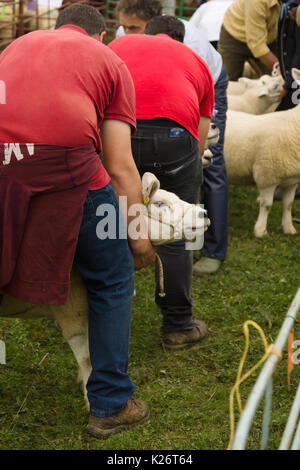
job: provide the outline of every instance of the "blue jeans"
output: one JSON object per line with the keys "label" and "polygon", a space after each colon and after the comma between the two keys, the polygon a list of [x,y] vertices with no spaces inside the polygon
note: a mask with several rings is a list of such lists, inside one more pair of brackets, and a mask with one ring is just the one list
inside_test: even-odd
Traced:
{"label": "blue jeans", "polygon": [[119,225],[119,206],[114,192],[110,185],[107,186],[100,190],[89,191],[84,206],[84,210],[74,262],[74,266],[79,270],[87,288],[89,311],[89,346],[92,371],[87,384],[87,390],[91,414],[100,417],[110,416],[123,409],[134,392],[134,385],[127,374],[131,313],[131,307],[134,285],[134,270],[133,259],[126,239],[98,239],[96,232],[97,223],[106,218],[106,212],[104,216],[96,216],[96,210],[100,204],[110,204],[116,211],[116,231],[118,235]]}
{"label": "blue jeans", "polygon": [[202,202],[207,211],[211,224],[204,236],[204,245],[201,251],[202,256],[213,258],[220,260],[225,260],[226,256],[228,239],[228,222],[227,218],[228,204],[228,187],[226,169],[224,155],[224,137],[226,121],[227,103],[226,91],[228,84],[228,78],[224,66],[215,87],[215,105],[213,121],[220,130],[220,136],[219,141],[216,145],[209,147],[213,154],[213,165],[203,170]]}

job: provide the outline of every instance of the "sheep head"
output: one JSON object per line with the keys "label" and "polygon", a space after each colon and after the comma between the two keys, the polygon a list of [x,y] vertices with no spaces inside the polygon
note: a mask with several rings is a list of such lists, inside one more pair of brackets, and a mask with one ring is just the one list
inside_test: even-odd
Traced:
{"label": "sheep head", "polygon": [[263,98],[263,97],[270,101],[270,105],[271,104],[277,101],[279,96],[279,91],[282,86],[284,81],[281,75],[273,76],[268,75],[264,75],[258,79],[251,79],[244,77],[240,77],[237,82],[241,83],[244,87],[246,91],[250,89],[255,93],[254,89],[257,90],[256,96]]}
{"label": "sheep head", "polygon": [[245,90],[251,88],[252,88],[258,83],[259,79],[252,79],[245,77],[240,77],[238,80],[238,82],[242,84],[244,86]]}
{"label": "sheep head", "polygon": [[277,102],[280,94],[279,92],[284,82],[281,75],[277,76],[274,76],[264,75],[258,79],[257,83],[258,97],[264,98],[271,102],[272,103]]}
{"label": "sheep head", "polygon": [[153,173],[145,172],[142,178],[142,189],[144,200],[147,203],[145,213],[148,224],[148,233],[152,243],[156,245],[167,243],[173,240],[177,240],[193,241],[196,237],[201,236],[210,224],[206,211],[200,205],[190,204],[182,200],[173,193],[160,189],[160,183]]}
{"label": "sheep head", "polygon": [[216,125],[212,122],[211,121],[210,126],[206,140],[205,145],[205,149],[207,149],[211,146],[217,144],[219,139],[219,134],[220,134],[219,130]]}

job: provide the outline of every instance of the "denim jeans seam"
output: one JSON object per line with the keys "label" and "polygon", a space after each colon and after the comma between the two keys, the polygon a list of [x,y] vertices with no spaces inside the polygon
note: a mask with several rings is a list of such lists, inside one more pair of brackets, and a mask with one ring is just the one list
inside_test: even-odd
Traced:
{"label": "denim jeans seam", "polygon": [[100,410],[95,408],[91,408],[90,410],[90,414],[97,417],[109,417],[114,415],[118,413],[123,410],[127,405],[127,401],[124,406],[116,408],[117,409],[111,408],[109,408],[104,411],[105,410]]}

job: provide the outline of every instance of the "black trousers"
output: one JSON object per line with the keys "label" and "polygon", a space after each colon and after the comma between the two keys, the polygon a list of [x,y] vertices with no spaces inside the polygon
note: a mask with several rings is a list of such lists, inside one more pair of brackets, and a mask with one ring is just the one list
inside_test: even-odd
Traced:
{"label": "black trousers", "polygon": [[[138,120],[136,133],[132,138],[132,151],[138,169],[141,175],[145,172],[151,172],[160,180],[161,188],[173,192],[182,199],[191,203],[198,203],[199,189],[202,182],[202,167],[197,140],[177,123],[166,119],[155,119],[153,120]],[[192,302],[191,295],[193,252],[186,249],[186,243],[179,241],[160,246],[157,251],[162,261],[164,270],[164,281],[166,296],[162,298],[158,296],[159,289],[158,270],[156,265],[156,302],[163,315],[162,331],[167,332],[190,329],[196,326],[192,320]]]}

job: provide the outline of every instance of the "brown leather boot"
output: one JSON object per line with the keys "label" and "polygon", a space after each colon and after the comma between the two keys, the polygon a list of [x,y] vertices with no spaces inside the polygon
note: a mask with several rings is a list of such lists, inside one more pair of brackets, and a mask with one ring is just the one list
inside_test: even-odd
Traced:
{"label": "brown leather boot", "polygon": [[184,349],[193,346],[198,343],[204,339],[208,336],[208,330],[207,326],[203,321],[199,320],[194,320],[197,326],[189,330],[176,331],[168,333],[163,333],[162,338],[164,348],[169,350],[173,350]]}
{"label": "brown leather boot", "polygon": [[149,419],[150,415],[150,410],[147,404],[142,401],[131,398],[129,399],[125,408],[116,414],[108,417],[98,417],[90,415],[88,424],[86,430],[89,434],[97,438],[104,439],[108,438],[110,435],[115,434],[125,429],[128,429],[143,423]]}

